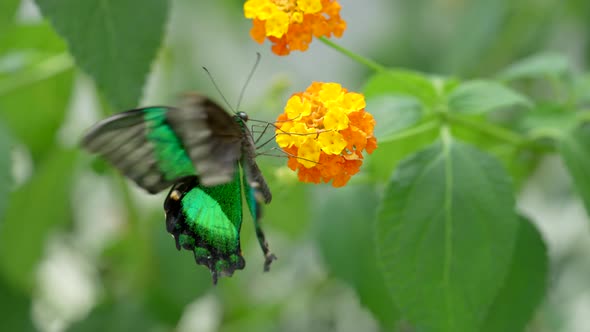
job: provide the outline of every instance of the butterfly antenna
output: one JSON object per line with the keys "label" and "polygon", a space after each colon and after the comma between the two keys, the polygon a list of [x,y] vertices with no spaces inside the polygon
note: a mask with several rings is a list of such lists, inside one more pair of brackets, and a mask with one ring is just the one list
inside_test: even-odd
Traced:
{"label": "butterfly antenna", "polygon": [[242,88],[237,101],[236,110],[239,110],[241,102],[243,98],[245,91],[255,72],[260,62],[261,58],[261,54],[258,52],[256,52],[256,60],[249,74],[245,83]]}
{"label": "butterfly antenna", "polygon": [[207,74],[209,78],[214,86],[216,90],[222,98],[225,103],[230,110],[234,113],[236,113],[236,112],[231,106],[224,95],[221,91],[215,80],[207,68],[203,66],[202,68]]}

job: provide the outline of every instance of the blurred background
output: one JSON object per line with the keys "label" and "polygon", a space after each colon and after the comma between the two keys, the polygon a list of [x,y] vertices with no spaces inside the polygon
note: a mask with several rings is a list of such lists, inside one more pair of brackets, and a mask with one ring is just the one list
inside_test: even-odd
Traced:
{"label": "blurred background", "polygon": [[[190,252],[176,252],[173,240],[165,230],[163,204],[165,193],[153,196],[144,193],[105,164],[79,149],[78,142],[86,129],[110,112],[124,110],[109,110],[88,76],[73,66],[65,44],[42,17],[32,1],[23,0],[15,17],[0,17],[0,123],[10,135],[11,153],[0,164],[9,165],[13,173],[7,201],[0,202],[0,262],[0,330],[5,331],[335,331],[409,331],[384,293],[384,287],[375,259],[372,226],[381,187],[363,180],[367,172],[358,175],[344,188],[298,183],[283,158],[261,157],[257,159],[274,194],[262,221],[272,251],[279,257],[269,273],[262,273],[263,259],[248,215],[242,225],[242,246],[247,267],[213,287],[208,269],[196,265]],[[341,0],[341,15],[349,24],[342,38],[334,41],[351,50],[389,66],[464,78],[489,77],[517,60],[543,51],[564,54],[578,71],[586,71],[590,62],[590,2],[586,0],[430,0],[371,0],[363,1]],[[291,93],[304,90],[312,81],[338,82],[351,91],[361,91],[370,71],[315,40],[307,52],[278,57],[271,53],[269,44],[259,45],[248,36],[251,23],[243,17],[242,0],[205,1],[173,0],[162,47],[152,68],[140,105],[174,104],[179,92],[196,89],[218,101],[222,99],[201,67],[206,66],[233,107],[259,51],[263,56],[240,107],[254,119],[274,121]],[[559,158],[548,157],[540,162],[518,196],[519,208],[535,220],[548,245],[551,264],[547,295],[529,326],[530,331],[590,331],[590,241],[588,219]],[[2,20],[18,20],[18,34],[4,33]],[[0,137],[0,145],[9,141]]]}

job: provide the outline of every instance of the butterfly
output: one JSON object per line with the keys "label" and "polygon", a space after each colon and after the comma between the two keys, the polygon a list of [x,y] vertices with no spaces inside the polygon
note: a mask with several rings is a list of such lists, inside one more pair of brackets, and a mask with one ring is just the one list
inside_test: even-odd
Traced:
{"label": "butterfly", "polygon": [[240,246],[240,231],[243,217],[242,194],[253,218],[257,237],[265,258],[264,271],[268,271],[276,256],[271,253],[260,225],[261,205],[270,203],[272,196],[269,188],[255,160],[256,148],[251,132],[247,127],[248,115],[243,112],[230,115],[209,98],[195,93],[184,94],[180,107],[157,106],[140,108],[116,114],[101,121],[91,128],[82,140],[82,147],[101,156],[147,192],[154,194],[171,187],[164,203],[167,230],[175,239],[176,248],[193,251],[196,263],[207,267],[211,272],[214,285],[220,276],[232,276],[235,270],[243,269],[245,265]]}

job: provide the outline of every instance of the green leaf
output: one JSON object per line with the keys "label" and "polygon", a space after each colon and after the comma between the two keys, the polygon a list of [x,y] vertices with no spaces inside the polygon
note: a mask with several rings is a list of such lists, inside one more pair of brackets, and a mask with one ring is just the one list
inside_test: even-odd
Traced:
{"label": "green leaf", "polygon": [[445,134],[442,140],[408,158],[400,164],[386,190],[377,219],[377,245],[379,258],[390,294],[404,316],[420,330],[431,331],[477,331],[502,284],[511,261],[514,244],[518,228],[518,221],[514,211],[514,200],[510,179],[498,161],[486,154]]}
{"label": "green leaf", "polygon": [[37,171],[29,181],[12,194],[0,232],[0,270],[7,278],[10,283],[26,290],[30,289],[34,281],[34,272],[37,264],[41,258],[47,237],[57,227],[70,222],[70,192],[73,178],[72,174],[76,155],[76,151],[54,151],[46,161],[38,167]]}
{"label": "green leaf", "polygon": [[0,331],[35,331],[35,329],[31,317],[31,299],[24,294],[12,288],[0,277],[0,310],[3,314],[0,320]]}
{"label": "green leaf", "polygon": [[542,78],[546,76],[558,76],[566,73],[570,70],[568,59],[562,55],[551,53],[546,53],[542,54],[538,54],[522,60],[515,63],[499,74],[499,78],[507,81],[526,78]]}
{"label": "green leaf", "polygon": [[13,51],[34,50],[47,55],[61,53],[66,50],[66,46],[62,39],[58,36],[52,28],[49,23],[44,22],[32,25],[17,25],[10,27],[6,33],[0,34],[0,54],[5,54]]}
{"label": "green leaf", "polygon": [[56,132],[63,123],[72,90],[73,76],[73,71],[64,67],[65,45],[48,24],[37,24],[35,25],[17,25],[10,28],[7,34],[0,34],[0,54],[4,54],[0,61],[5,60],[4,65],[0,73],[0,119],[11,129],[11,133],[16,140],[27,145],[35,160],[43,159],[45,153],[50,150],[55,141]]}
{"label": "green leaf", "polygon": [[68,70],[57,75],[33,82],[4,94],[0,99],[0,117],[7,125],[16,139],[27,145],[36,160],[42,159],[55,143],[56,133],[64,121],[71,91],[73,79],[73,70]]}
{"label": "green leaf", "polygon": [[584,203],[588,215],[590,215],[590,126],[586,125],[566,133],[560,137],[558,148],[561,155],[570,174],[573,179],[573,183]]}
{"label": "green leaf", "polygon": [[524,113],[519,122],[519,127],[532,135],[535,135],[545,133],[553,133],[553,136],[569,131],[576,127],[578,123],[576,113],[560,104],[547,103],[543,104],[537,105],[533,111]]}
{"label": "green leaf", "polygon": [[12,169],[11,154],[11,139],[6,129],[0,122],[0,231],[2,226],[1,224],[8,199],[8,195],[10,190],[12,186],[12,177],[11,173]]}
{"label": "green leaf", "polygon": [[482,332],[513,331],[524,331],[528,322],[532,317],[536,308],[541,302],[544,297],[547,288],[548,266],[547,248],[540,234],[531,222],[525,218],[521,216],[518,233],[511,265],[503,286],[490,309],[482,327]]}
{"label": "green leaf", "polygon": [[386,285],[378,268],[374,244],[374,226],[372,222],[378,202],[376,191],[371,186],[354,186],[350,185],[336,190],[329,188],[318,188],[315,193],[315,206],[313,211],[317,211],[312,224],[315,228],[316,239],[327,266],[332,274],[348,283],[355,288],[359,296],[361,303],[369,309],[387,330],[391,330],[399,318],[399,314],[392,301],[388,296],[384,296],[387,292]]}
{"label": "green leaf", "polygon": [[140,331],[161,331],[162,329],[158,327],[154,321],[140,305],[132,303],[119,303],[112,305],[108,304],[104,304],[94,309],[87,318],[72,325],[67,331],[70,332],[100,332],[104,331],[115,332]]}
{"label": "green leaf", "polygon": [[385,72],[380,72],[372,76],[367,82],[363,89],[365,96],[368,100],[376,96],[383,95],[411,96],[420,101],[424,106],[431,107],[437,103],[439,95],[432,81],[426,75],[407,70],[390,70]]}
{"label": "green leaf", "polygon": [[503,85],[492,81],[476,80],[463,83],[450,93],[448,100],[449,109],[454,112],[458,112],[472,114],[482,114],[513,106],[522,106],[529,107],[533,105],[526,97]]}
{"label": "green leaf", "polygon": [[578,103],[583,104],[585,103],[588,104],[590,103],[590,74],[584,74],[586,75],[579,76],[574,79],[573,94],[574,92],[575,99]]}
{"label": "green leaf", "polygon": [[419,124],[396,135],[388,137],[386,140],[378,140],[378,148],[367,158],[366,165],[363,165],[363,170],[369,173],[376,183],[384,183],[389,180],[393,171],[398,163],[407,156],[424,147],[436,140],[438,133],[438,123],[430,121]]}
{"label": "green leaf", "polygon": [[14,23],[16,16],[16,11],[20,3],[20,0],[2,0],[0,3],[0,31],[5,31],[6,28]]}
{"label": "green leaf", "polygon": [[141,95],[143,86],[162,39],[170,1],[162,0],[149,0],[145,1],[121,0],[84,1],[72,0],[36,0],[42,12],[50,20],[58,32],[68,43],[70,51],[81,68],[91,75],[112,104],[116,109],[128,109],[136,106]]}
{"label": "green leaf", "polygon": [[422,108],[420,104],[415,98],[407,97],[399,97],[388,95],[380,95],[367,100],[366,110],[371,113],[376,121],[374,132],[375,137],[381,142],[388,139],[395,134],[415,124],[420,120]]}

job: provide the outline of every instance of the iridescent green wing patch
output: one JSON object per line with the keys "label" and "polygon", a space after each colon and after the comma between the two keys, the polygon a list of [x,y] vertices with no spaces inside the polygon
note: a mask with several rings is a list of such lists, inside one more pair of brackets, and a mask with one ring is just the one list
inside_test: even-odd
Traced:
{"label": "iridescent green wing patch", "polygon": [[213,281],[215,285],[219,276],[231,276],[236,269],[243,269],[245,265],[240,246],[240,231],[242,220],[242,210],[241,189],[239,173],[237,171],[233,180],[225,184],[211,187],[202,186],[197,177],[186,178],[174,185],[167,197],[164,206],[166,213],[166,224],[168,232],[172,234],[175,239],[178,251],[182,248],[193,251],[196,263],[208,267],[212,274]]}
{"label": "iridescent green wing patch", "polygon": [[148,107],[120,113],[110,117],[96,124],[85,136],[82,143],[85,148],[100,155],[107,160],[124,174],[150,193],[156,193],[170,186],[178,179],[196,174],[193,164],[187,154],[182,143],[167,121],[167,113],[179,112],[178,109],[167,107]]}
{"label": "iridescent green wing patch", "polygon": [[174,131],[166,121],[166,115],[168,110],[165,108],[150,108],[144,110],[144,117],[146,128],[146,137],[153,147],[155,154],[158,166],[167,181],[172,181],[186,176],[195,174],[195,169],[183,145]]}

